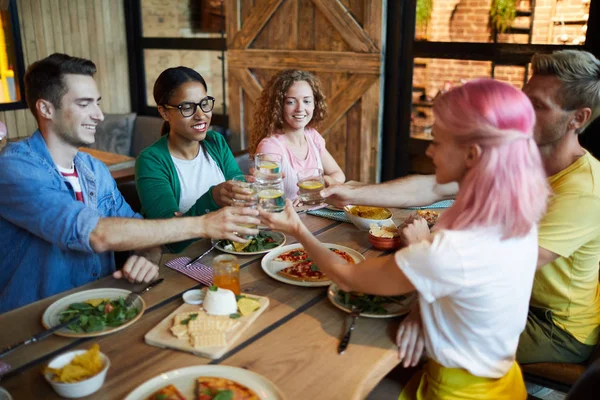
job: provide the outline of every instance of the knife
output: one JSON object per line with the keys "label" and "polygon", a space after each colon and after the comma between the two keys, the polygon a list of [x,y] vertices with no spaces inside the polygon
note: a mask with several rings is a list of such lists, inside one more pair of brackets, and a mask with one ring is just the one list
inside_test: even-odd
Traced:
{"label": "knife", "polygon": [[164,278],[160,278],[151,282],[143,289],[135,292],[131,292],[125,300],[125,303],[126,307],[130,307],[135,299],[139,296],[145,292],[150,290],[151,289],[164,281]]}
{"label": "knife", "polygon": [[[26,340],[16,343],[5,348],[0,353],[0,358],[10,353],[20,347],[35,343],[51,335],[55,332],[79,320],[80,314],[67,321],[37,334]],[[136,292],[132,292],[125,300],[126,306],[129,307],[135,298],[141,294],[149,290],[164,281],[163,277],[152,282],[142,290]]]}
{"label": "knife", "polygon": [[343,354],[348,346],[352,332],[355,328],[355,324],[356,320],[360,315],[361,309],[353,306],[352,311],[350,315],[352,319],[351,323],[346,333],[342,339],[338,347],[338,354]]}
{"label": "knife", "polygon": [[201,259],[206,255],[212,251],[221,241],[216,241],[212,246],[212,247],[202,254],[189,262],[183,267],[186,268],[190,266]]}
{"label": "knife", "polygon": [[5,348],[0,352],[0,358],[10,353],[20,347],[28,345],[39,341],[51,335],[55,332],[61,329],[66,327],[70,324],[75,322],[79,320],[80,316],[79,315],[67,321],[49,329],[39,333],[30,338],[20,342],[16,343]]}

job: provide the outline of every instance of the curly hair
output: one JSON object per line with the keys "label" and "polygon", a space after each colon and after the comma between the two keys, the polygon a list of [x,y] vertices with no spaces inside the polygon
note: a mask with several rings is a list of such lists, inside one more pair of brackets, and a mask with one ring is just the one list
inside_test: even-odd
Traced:
{"label": "curly hair", "polygon": [[315,107],[312,119],[307,126],[312,128],[316,128],[320,122],[324,120],[327,114],[327,110],[326,99],[322,89],[319,79],[310,72],[290,69],[282,71],[273,76],[264,88],[256,104],[255,111],[250,133],[250,139],[248,149],[250,156],[254,156],[259,143],[265,138],[269,137],[278,130],[282,129],[284,125],[283,112],[283,106],[286,93],[294,82],[303,81],[307,82],[313,91]]}

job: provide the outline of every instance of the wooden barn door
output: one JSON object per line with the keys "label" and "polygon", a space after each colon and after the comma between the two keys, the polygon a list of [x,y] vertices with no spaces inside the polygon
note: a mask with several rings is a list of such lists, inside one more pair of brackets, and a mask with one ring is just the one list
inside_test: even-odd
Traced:
{"label": "wooden barn door", "polygon": [[382,23],[382,0],[225,0],[226,14],[229,125],[233,135],[232,146],[236,149],[246,148],[253,114],[253,106],[263,87],[276,71],[289,68],[308,70],[316,74],[322,81],[330,113],[319,129],[326,140],[327,147],[345,172],[348,179],[373,182],[377,179],[380,126],[379,121]]}

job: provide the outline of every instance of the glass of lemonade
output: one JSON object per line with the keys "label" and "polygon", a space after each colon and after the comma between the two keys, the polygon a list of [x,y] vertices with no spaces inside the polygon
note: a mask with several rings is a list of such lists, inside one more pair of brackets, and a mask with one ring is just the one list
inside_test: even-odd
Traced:
{"label": "glass of lemonade", "polygon": [[303,204],[308,205],[315,205],[322,204],[324,201],[320,193],[324,186],[324,181],[323,170],[319,168],[311,168],[297,173],[300,198]]}
{"label": "glass of lemonade", "polygon": [[281,212],[285,207],[285,200],[283,183],[280,179],[279,181],[264,183],[258,185],[258,205],[260,209],[269,212]]}
{"label": "glass of lemonade", "polygon": [[[247,207],[251,208],[256,209],[258,204],[257,187],[256,178],[251,175],[237,175],[232,180],[234,184],[246,190],[248,194],[242,195],[237,195],[231,200],[233,201],[232,205],[236,207]],[[241,226],[252,228],[256,228],[256,224],[242,224]]]}
{"label": "glass of lemonade", "polygon": [[228,254],[223,254],[215,257],[213,261],[213,284],[223,289],[228,289],[232,291],[237,295],[241,293],[239,277],[239,263],[236,256]]}
{"label": "glass of lemonade", "polygon": [[259,182],[265,182],[276,181],[282,179],[282,156],[278,154],[266,153],[259,153],[255,155],[255,175]]}

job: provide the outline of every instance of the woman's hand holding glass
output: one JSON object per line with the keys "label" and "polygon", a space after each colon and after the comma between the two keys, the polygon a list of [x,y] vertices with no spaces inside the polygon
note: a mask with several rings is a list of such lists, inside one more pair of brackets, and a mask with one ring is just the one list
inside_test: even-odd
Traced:
{"label": "woman's hand holding glass", "polygon": [[219,207],[224,207],[228,206],[233,205],[235,200],[242,200],[249,199],[249,194],[248,190],[236,184],[236,181],[230,180],[217,185],[212,188],[212,195],[215,202]]}
{"label": "woman's hand holding glass", "polygon": [[256,209],[245,207],[225,207],[216,211],[206,214],[202,217],[204,222],[203,231],[203,237],[207,237],[215,239],[225,239],[246,244],[247,240],[239,236],[254,236],[258,234],[258,229],[254,228],[250,228],[247,226],[255,226],[259,224],[258,213]]}

